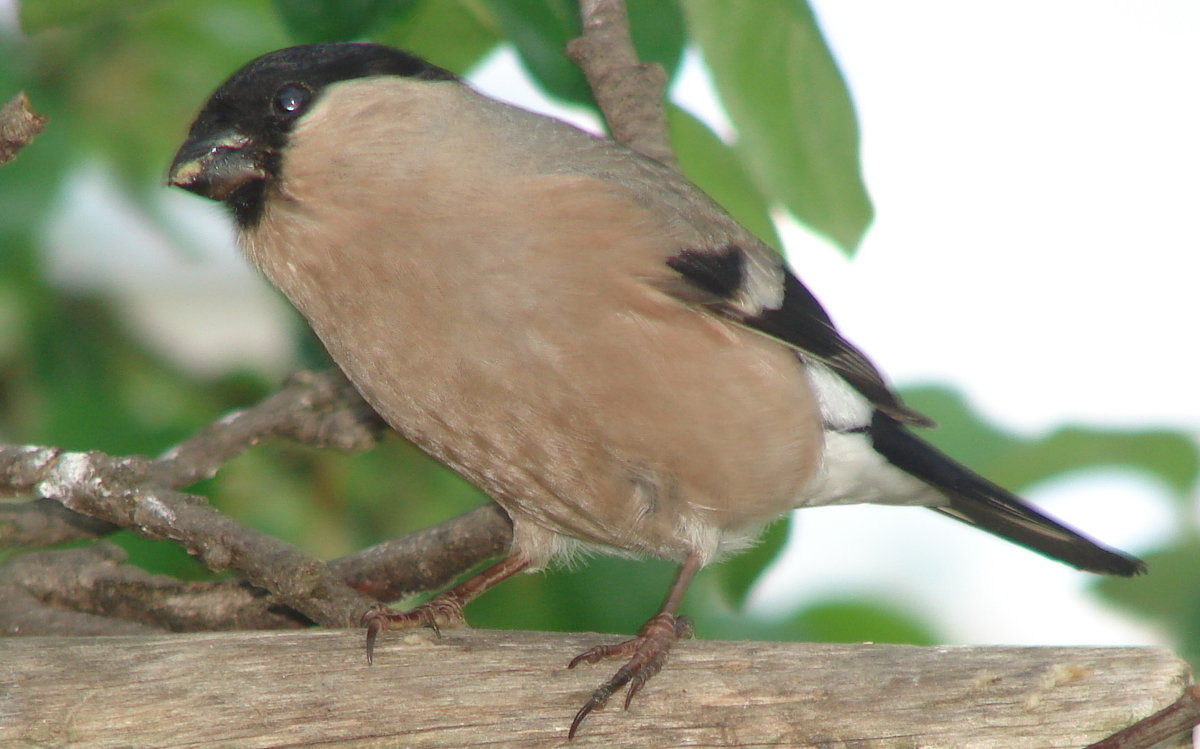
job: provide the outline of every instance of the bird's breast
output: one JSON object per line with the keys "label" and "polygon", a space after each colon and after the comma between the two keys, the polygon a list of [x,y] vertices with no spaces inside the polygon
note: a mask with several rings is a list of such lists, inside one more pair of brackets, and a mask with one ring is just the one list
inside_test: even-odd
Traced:
{"label": "bird's breast", "polygon": [[482,488],[522,522],[593,544],[674,558],[695,550],[709,557],[790,508],[817,468],[822,442],[819,413],[803,369],[793,353],[773,341],[734,327],[671,299],[648,283],[674,248],[654,214],[594,180],[568,177],[508,181],[503,185],[446,183],[424,186],[416,196],[397,189],[362,192],[335,211],[324,202],[281,201],[244,245],[266,276],[291,299],[362,394],[394,428]]}

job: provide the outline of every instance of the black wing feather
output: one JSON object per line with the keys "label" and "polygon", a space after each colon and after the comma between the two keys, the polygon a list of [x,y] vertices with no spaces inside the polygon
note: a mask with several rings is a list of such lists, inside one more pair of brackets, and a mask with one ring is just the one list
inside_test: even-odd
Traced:
{"label": "black wing feather", "polygon": [[685,284],[682,288],[665,285],[664,289],[687,303],[697,303],[741,325],[773,338],[826,365],[880,410],[903,423],[922,426],[934,426],[931,419],[905,406],[891,389],[881,373],[860,350],[840,335],[826,311],[808,289],[787,269],[783,268],[783,298],[778,308],[765,308],[751,312],[740,308],[734,303],[745,282],[747,256],[739,247],[731,246],[718,251],[685,250],[667,259],[666,264],[678,273]]}

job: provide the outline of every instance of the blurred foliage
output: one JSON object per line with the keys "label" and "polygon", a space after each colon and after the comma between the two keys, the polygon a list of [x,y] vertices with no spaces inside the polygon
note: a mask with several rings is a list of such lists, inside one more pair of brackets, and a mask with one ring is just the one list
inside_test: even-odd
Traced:
{"label": "blurred foliage", "polygon": [[381,29],[394,24],[413,10],[418,3],[414,0],[275,0],[274,4],[279,16],[291,37],[298,43],[307,43],[335,40],[364,38]]}
{"label": "blurred foliage", "polygon": [[[464,73],[504,43],[512,45],[532,78],[553,97],[592,107],[590,91],[562,49],[580,26],[571,0],[27,0],[18,4],[24,36],[0,32],[0,100],[25,88],[37,109],[51,117],[49,129],[0,173],[0,441],[155,455],[205,423],[267,394],[275,384],[249,370],[198,378],[137,341],[114,314],[120,299],[53,287],[46,279],[42,236],[65,180],[86,161],[106,164],[151,220],[160,222],[161,175],[204,96],[244,62],[273,48],[317,40],[367,38],[407,48],[453,70]],[[730,13],[729,4],[710,0],[628,0],[637,50],[674,75],[687,45],[702,53],[737,132],[728,144],[690,113],[671,106],[668,123],[685,172],[766,241],[779,245],[770,209],[780,206],[851,253],[872,219],[859,168],[857,127],[848,91],[804,0],[763,0]],[[396,437],[367,454],[345,456],[282,444],[265,445],[233,461],[214,478],[194,487],[239,520],[329,558],[439,521],[480,504],[481,493]],[[1118,466],[1155,476],[1180,499],[1178,540],[1147,556],[1155,575],[1140,581],[1103,581],[1098,590],[1111,601],[1152,618],[1175,633],[1187,653],[1200,654],[1200,599],[1189,575],[1198,551],[1195,513],[1185,504],[1197,486],[1197,450],[1193,438],[1164,432],[1121,432],[1066,428],[1039,439],[1017,439],[984,423],[951,392],[933,388],[908,392],[909,400],[943,425],[929,436],[978,470],[1017,490],[1054,475],[1099,466]],[[884,600],[828,600],[771,620],[750,618],[740,611],[747,594],[787,537],[788,523],[775,523],[755,550],[702,572],[686,604],[703,636],[935,643],[937,625]],[[472,605],[471,618],[484,626],[633,632],[657,605],[673,573],[667,563],[595,558],[572,569],[518,577]],[[135,561],[153,571],[193,578],[209,574],[172,545],[118,534]],[[310,365],[322,356],[306,333],[296,334],[296,362]]]}
{"label": "blurred foliage", "polygon": [[982,421],[956,393],[941,387],[905,389],[906,403],[937,420],[939,427],[925,435],[930,442],[948,451],[983,474],[1018,492],[1054,476],[1097,468],[1118,468],[1137,472],[1161,481],[1177,504],[1175,536],[1168,547],[1140,555],[1148,565],[1150,575],[1136,578],[1097,578],[1092,585],[1106,600],[1166,629],[1178,644],[1179,651],[1194,664],[1200,664],[1200,593],[1195,582],[1195,569],[1200,556],[1200,527],[1194,502],[1200,479],[1200,451],[1193,435],[1160,430],[1129,431],[1063,427],[1039,438],[1019,439]]}
{"label": "blurred foliage", "polygon": [[[573,0],[492,0],[490,6],[508,42],[513,44],[528,72],[552,95],[564,100],[588,106],[594,105],[592,95],[582,72],[564,54],[567,43],[580,34],[580,20],[577,5]],[[674,74],[682,56],[685,39],[683,15],[677,0],[627,0],[633,42],[641,60],[660,63],[670,75]]]}
{"label": "blurred foliage", "polygon": [[739,132],[735,147],[765,191],[800,220],[850,253],[857,246],[870,222],[873,210],[860,178],[857,124],[849,93],[807,4],[798,0],[759,0],[752,11],[732,12],[724,0],[692,0],[685,5],[691,35],[712,71],[718,94]]}
{"label": "blurred foliage", "polygon": [[1178,650],[1195,668],[1200,666],[1200,595],[1197,591],[1196,575],[1197,561],[1200,557],[1200,536],[1193,523],[1182,536],[1166,548],[1142,555],[1152,573],[1146,580],[1114,579],[1101,579],[1096,582],[1096,587],[1105,598],[1120,606],[1135,612],[1165,629],[1177,644]]}
{"label": "blurred foliage", "polygon": [[671,104],[667,109],[669,134],[684,174],[727,210],[739,218],[743,225],[761,239],[778,249],[782,248],[765,196],[757,187],[734,148],[724,142],[702,121],[682,108]]}

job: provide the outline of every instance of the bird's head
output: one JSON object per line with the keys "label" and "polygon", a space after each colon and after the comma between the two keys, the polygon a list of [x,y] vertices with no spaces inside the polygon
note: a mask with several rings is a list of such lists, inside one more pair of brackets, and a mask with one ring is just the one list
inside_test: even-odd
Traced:
{"label": "bird's head", "polygon": [[321,43],[286,48],[256,58],[235,73],[212,94],[199,113],[171,164],[167,183],[226,204],[242,228],[255,224],[262,211],[267,189],[279,177],[284,153],[293,129],[315,107],[328,88],[343,81],[381,76],[396,76],[426,80],[457,80],[455,75],[414,55],[382,45],[363,43]]}

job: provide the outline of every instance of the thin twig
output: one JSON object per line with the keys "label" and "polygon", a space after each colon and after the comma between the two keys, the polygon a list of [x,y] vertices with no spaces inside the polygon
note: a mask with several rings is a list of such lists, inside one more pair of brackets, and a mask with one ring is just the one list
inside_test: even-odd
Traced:
{"label": "thin twig", "polygon": [[234,412],[203,428],[183,442],[167,451],[150,466],[151,476],[162,485],[181,488],[214,475],[221,466],[247,449],[270,437],[286,437],[305,445],[358,451],[374,447],[377,434],[385,424],[364,401],[340,371],[333,369],[318,373],[304,371],[293,374],[282,389],[250,408]]}
{"label": "thin twig", "polygon": [[[186,582],[162,575],[152,575],[127,562],[124,550],[102,541],[85,547],[30,553],[15,557],[0,569],[0,633],[50,635],[128,634],[139,631],[199,632],[239,629],[290,629],[311,625],[311,620],[280,604],[280,600],[240,579]],[[490,503],[431,528],[374,546],[327,563],[332,574],[359,592],[379,601],[394,601],[416,593],[444,588],[465,570],[502,554],[511,540],[511,524],[503,510]]]}
{"label": "thin twig", "polygon": [[414,594],[443,588],[464,571],[504,553],[511,543],[512,529],[510,518],[497,504],[490,503],[432,527],[376,545],[330,562],[331,570],[354,589],[379,601],[392,602]]}
{"label": "thin twig", "polygon": [[[160,592],[169,587],[188,585],[165,576],[151,574],[125,562],[127,554],[120,548],[105,541],[83,547],[31,553],[16,557],[4,566],[0,592],[0,632],[9,635],[105,635],[144,634],[168,631],[185,631],[190,628],[155,615],[155,601],[146,591]],[[193,605],[210,602],[192,601],[192,612],[215,610],[209,606]],[[160,601],[174,600],[164,596]]]}
{"label": "thin twig", "polygon": [[[292,376],[283,388],[255,406],[228,414],[152,461],[139,458],[125,458],[127,465],[135,461],[145,473],[144,483],[158,488],[181,489],[212,475],[226,462],[269,437],[286,437],[310,446],[360,450],[371,447],[382,423],[339,371],[333,369],[322,373],[300,372]],[[0,548],[19,546],[37,547],[110,534],[117,526],[65,510],[61,503],[49,501],[0,504]],[[0,496],[32,495],[61,450],[40,446],[0,444]]]}
{"label": "thin twig", "polygon": [[[86,539],[106,536],[118,530],[114,525],[73,512],[54,500],[40,499],[24,502],[0,502],[0,549],[17,547],[38,548]],[[4,453],[21,449],[15,446],[0,445],[0,477],[3,473]]]}
{"label": "thin twig", "polygon": [[663,96],[668,77],[660,64],[640,62],[633,44],[624,0],[580,0],[582,35],[568,43],[567,52],[584,73],[615,140],[663,164],[677,166],[676,157],[668,139]]}
{"label": "thin twig", "polygon": [[30,107],[29,99],[23,91],[0,107],[0,166],[12,160],[20,150],[30,143],[44,128],[48,118],[33,111]]}
{"label": "thin twig", "polygon": [[1200,725],[1200,685],[1190,685],[1178,700],[1167,707],[1100,741],[1090,745],[1087,749],[1148,749],[1162,742],[1179,736],[1192,730]]}

